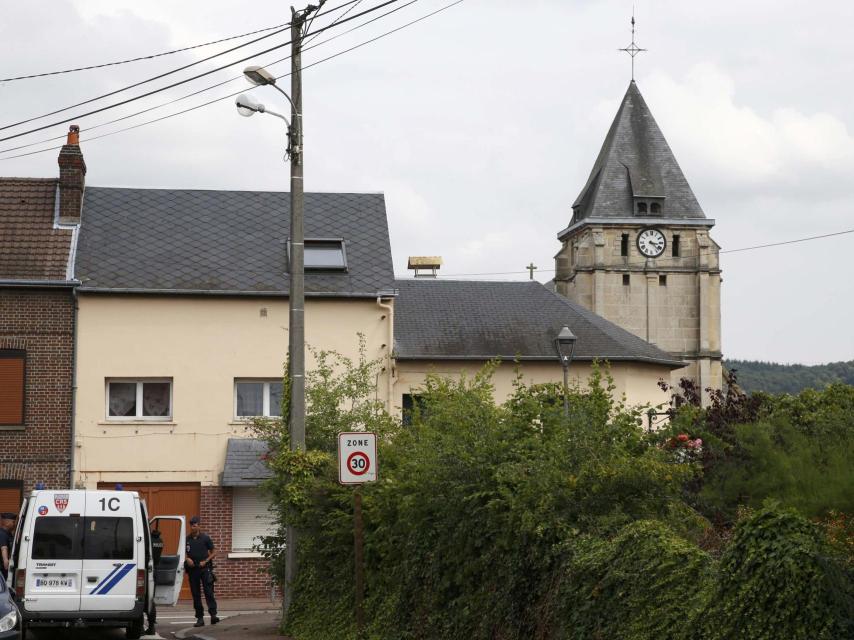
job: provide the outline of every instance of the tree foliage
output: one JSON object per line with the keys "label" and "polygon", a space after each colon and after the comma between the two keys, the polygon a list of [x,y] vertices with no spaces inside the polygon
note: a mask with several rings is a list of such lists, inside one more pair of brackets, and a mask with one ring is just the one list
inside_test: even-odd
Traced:
{"label": "tree foliage", "polygon": [[737,371],[742,387],[749,392],[761,391],[772,394],[796,394],[810,388],[819,390],[832,383],[841,383],[854,386],[854,361],[832,363],[817,365],[782,364],[758,361],[728,360],[723,364],[727,369]]}
{"label": "tree foliage", "polygon": [[[362,487],[365,536],[367,638],[374,640],[530,640],[597,639],[798,638],[803,625],[789,610],[808,606],[810,624],[826,635],[844,628],[844,616],[850,614],[850,558],[845,555],[844,517],[822,529],[783,507],[759,505],[764,498],[806,494],[798,477],[787,487],[772,482],[781,466],[796,464],[780,456],[817,438],[838,439],[848,433],[849,397],[847,389],[830,389],[797,401],[745,396],[734,384],[706,409],[687,404],[673,412],[672,426],[664,433],[644,433],[641,411],[616,402],[608,372],[596,369],[586,387],[569,390],[569,416],[565,416],[560,385],[527,385],[517,379],[514,394],[501,406],[494,403],[490,366],[471,378],[427,377],[409,427],[388,415],[374,393],[380,363],[323,353],[307,382],[309,451],[291,452],[280,423],[261,423],[258,430],[271,446],[269,464],[275,475],[267,484],[281,533],[288,522],[300,529],[300,569],[287,631],[298,640],[356,639],[353,611],[353,488],[338,485],[335,442],[337,432],[362,429],[379,433],[380,480]],[[801,461],[839,473],[843,453],[823,445]],[[755,607],[764,607],[777,635],[740,635]],[[754,492],[745,503],[743,490],[719,484],[743,463],[752,467],[759,482],[743,476]],[[811,507],[841,503],[842,484],[817,499],[792,505],[808,512]],[[281,534],[268,541],[275,575],[282,578]],[[743,515],[729,534],[721,533],[719,514],[732,510],[724,529]],[[764,588],[791,580],[791,590]],[[738,512],[738,504],[754,505],[755,510]]]}

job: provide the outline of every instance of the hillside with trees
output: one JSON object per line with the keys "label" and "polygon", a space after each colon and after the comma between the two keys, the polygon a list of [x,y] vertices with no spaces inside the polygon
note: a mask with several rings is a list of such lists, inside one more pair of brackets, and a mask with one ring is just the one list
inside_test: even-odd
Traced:
{"label": "hillside with trees", "polygon": [[736,370],[738,383],[746,392],[762,391],[774,394],[796,394],[806,389],[823,389],[829,384],[837,382],[854,385],[854,361],[838,362],[812,366],[796,364],[790,365],[758,361],[726,360],[723,365],[730,371]]}

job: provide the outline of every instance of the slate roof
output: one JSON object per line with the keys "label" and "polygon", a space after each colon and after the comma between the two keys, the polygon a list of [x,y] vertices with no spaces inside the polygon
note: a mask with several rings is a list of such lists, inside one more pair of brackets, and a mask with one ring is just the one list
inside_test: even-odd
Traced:
{"label": "slate roof", "polygon": [[73,230],[69,228],[54,228],[54,220],[57,179],[0,178],[0,281],[43,281],[57,282],[66,280],[73,235]]}
{"label": "slate roof", "polygon": [[532,281],[512,282],[458,281],[429,279],[397,280],[399,294],[395,302],[395,353],[399,360],[484,360],[488,359],[557,360],[553,339],[565,324],[577,337],[574,360],[636,361],[658,363],[677,368],[685,365],[667,353],[601,317]]}
{"label": "slate roof", "polygon": [[[83,291],[118,291],[287,295],[289,284],[285,249],[290,225],[289,193],[281,192],[143,189],[86,187],[76,270]],[[305,279],[306,295],[354,296],[371,295],[393,287],[393,270],[383,194],[309,193],[305,195],[305,238],[344,238],[348,272],[307,272]]]}
{"label": "slate roof", "polygon": [[251,439],[228,439],[226,457],[222,481],[222,486],[257,486],[264,480],[273,476],[262,458],[268,451],[267,444],[263,441]]}
{"label": "slate roof", "polygon": [[661,217],[679,219],[704,219],[705,215],[671,150],[634,81],[629,86],[600,151],[586,184],[573,205],[573,223],[586,218],[625,218],[635,216],[634,197],[664,198]]}

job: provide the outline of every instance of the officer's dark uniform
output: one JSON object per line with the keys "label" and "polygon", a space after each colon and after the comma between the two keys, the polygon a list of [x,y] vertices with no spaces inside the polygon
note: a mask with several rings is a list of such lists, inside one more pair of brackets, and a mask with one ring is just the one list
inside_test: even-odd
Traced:
{"label": "officer's dark uniform", "polygon": [[214,594],[213,578],[210,563],[203,568],[199,564],[208,558],[209,551],[213,550],[214,546],[210,537],[206,533],[201,533],[196,537],[189,535],[186,539],[186,556],[193,560],[193,567],[187,566],[187,573],[194,604],[196,618],[203,621],[204,611],[201,600],[201,593],[203,589],[208,609],[213,623],[217,620],[217,606]]}

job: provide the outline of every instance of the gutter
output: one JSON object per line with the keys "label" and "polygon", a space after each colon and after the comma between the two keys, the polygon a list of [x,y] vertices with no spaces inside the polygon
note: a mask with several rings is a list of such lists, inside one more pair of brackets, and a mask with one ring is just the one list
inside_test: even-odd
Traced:
{"label": "gutter", "polygon": [[383,297],[377,297],[376,301],[378,306],[387,312],[385,317],[388,321],[387,344],[386,342],[388,366],[387,403],[387,411],[391,414],[393,398],[394,369],[393,362],[393,350],[394,309],[392,299],[387,303],[382,303]]}
{"label": "gutter", "polygon": [[9,280],[0,280],[0,286],[14,288],[14,287],[41,288],[76,288],[80,283],[74,280],[27,280],[11,279]]}
{"label": "gutter", "polygon": [[[235,297],[277,297],[288,298],[288,291],[262,291],[226,290],[165,289],[131,288],[88,288],[81,285],[80,292],[88,294],[99,294],[104,295],[115,294],[164,295],[189,295]],[[305,292],[305,298],[342,298],[373,299],[377,298],[377,291],[369,292],[346,293],[342,292]]]}
{"label": "gutter", "polygon": [[[401,361],[473,361],[486,362],[490,361],[511,362],[552,362],[559,364],[556,356],[512,356],[494,355],[490,356],[482,355],[399,355],[395,357]],[[615,356],[604,356],[600,357],[586,356],[573,356],[573,362],[582,361],[591,362],[595,361],[608,362],[632,362],[656,364],[669,366],[673,369],[687,367],[689,363],[678,360],[662,359],[649,357]]]}
{"label": "gutter", "polygon": [[77,377],[78,330],[79,301],[76,288],[72,289],[73,305],[72,330],[72,369],[71,398],[70,431],[69,460],[69,490],[74,488],[75,461],[76,455],[76,411]]}

